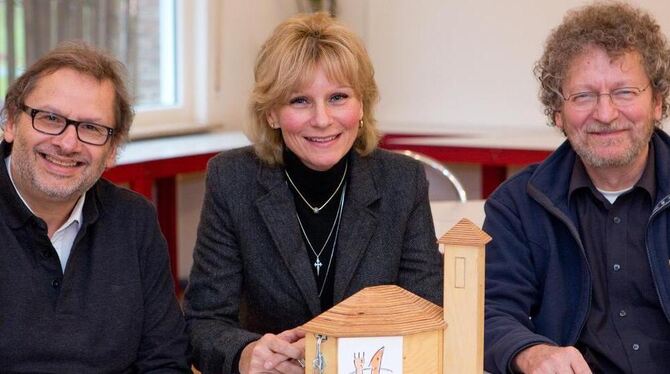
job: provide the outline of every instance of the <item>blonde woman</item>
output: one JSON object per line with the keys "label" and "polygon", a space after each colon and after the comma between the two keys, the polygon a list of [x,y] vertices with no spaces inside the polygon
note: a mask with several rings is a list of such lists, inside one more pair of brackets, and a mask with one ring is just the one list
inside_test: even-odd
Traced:
{"label": "blonde woman", "polygon": [[442,293],[441,267],[428,200],[426,179],[422,167],[408,158],[377,149],[378,136],[373,111],[378,95],[372,66],[360,39],[326,14],[296,16],[282,23],[262,47],[255,66],[255,85],[251,100],[253,120],[247,132],[254,146],[222,153],[211,161],[208,168],[207,187],[185,307],[197,367],[205,373],[304,373],[304,335],[297,327],[364,287],[382,284],[396,284],[439,304]]}

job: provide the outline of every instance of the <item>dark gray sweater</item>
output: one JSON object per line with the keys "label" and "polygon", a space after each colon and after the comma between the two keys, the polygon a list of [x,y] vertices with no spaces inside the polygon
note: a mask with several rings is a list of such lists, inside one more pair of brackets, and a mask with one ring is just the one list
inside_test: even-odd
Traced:
{"label": "dark gray sweater", "polygon": [[[165,240],[159,230],[154,209],[151,204],[136,194],[100,179],[88,192],[83,210],[83,224],[75,240],[64,275],[55,251],[47,235],[46,223],[30,212],[20,199],[9,178],[4,161],[0,163],[0,372],[79,373],[107,373],[190,372],[187,360],[188,345],[183,317],[174,295]],[[0,144],[1,161],[10,153],[10,145],[4,142]]]}

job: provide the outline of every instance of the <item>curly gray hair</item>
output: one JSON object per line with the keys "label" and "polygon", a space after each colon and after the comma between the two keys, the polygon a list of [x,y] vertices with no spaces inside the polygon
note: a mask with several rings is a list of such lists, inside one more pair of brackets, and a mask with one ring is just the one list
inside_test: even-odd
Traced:
{"label": "curly gray hair", "polygon": [[654,94],[662,99],[662,118],[667,117],[669,108],[668,95],[670,91],[670,52],[667,41],[658,24],[648,13],[624,3],[597,3],[568,12],[563,21],[548,37],[543,55],[534,67],[534,73],[541,83],[539,96],[551,126],[555,125],[554,115],[561,110],[563,103],[561,88],[568,69],[575,57],[591,46],[602,48],[613,58],[625,53],[634,51],[640,53],[646,72],[650,79]]}

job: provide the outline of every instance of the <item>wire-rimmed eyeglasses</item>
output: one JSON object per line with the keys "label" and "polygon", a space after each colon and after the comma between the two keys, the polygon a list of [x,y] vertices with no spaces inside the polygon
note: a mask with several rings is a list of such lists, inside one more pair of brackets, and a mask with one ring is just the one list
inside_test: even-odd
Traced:
{"label": "wire-rimmed eyeglasses", "polygon": [[602,92],[588,91],[573,93],[566,97],[559,92],[559,94],[569,105],[578,110],[583,111],[592,111],[596,106],[601,96],[609,96],[610,99],[613,105],[619,108],[625,107],[633,104],[640,95],[651,86],[651,82],[642,88],[634,87],[623,87],[615,89],[609,92]]}
{"label": "wire-rimmed eyeglasses", "polygon": [[37,131],[49,135],[59,135],[63,133],[68,125],[72,125],[76,128],[77,138],[82,142],[92,145],[101,146],[105,144],[110,136],[114,134],[115,130],[109,127],[94,123],[77,121],[69,119],[63,116],[50,112],[32,108],[26,105],[22,105],[22,109],[32,118],[32,127]]}

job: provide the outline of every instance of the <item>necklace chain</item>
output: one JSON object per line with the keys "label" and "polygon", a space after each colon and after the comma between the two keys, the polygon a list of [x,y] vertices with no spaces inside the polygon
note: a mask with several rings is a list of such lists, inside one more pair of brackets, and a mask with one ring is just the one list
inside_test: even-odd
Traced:
{"label": "necklace chain", "polygon": [[327,245],[334,231],[335,235],[333,242],[332,250],[328,261],[328,265],[324,276],[324,280],[318,295],[320,298],[325,286],[325,285],[331,266],[337,242],[342,214],[346,190],[346,185],[342,192],[337,212],[334,221],[327,238],[319,252],[317,253],[310,241],[298,214],[296,213],[297,219],[302,232],[311,251],[315,255],[316,259],[313,265],[315,267],[317,274],[317,278],[320,274],[320,269],[323,264],[320,260],[320,257]]}
{"label": "necklace chain", "polygon": [[297,187],[291,178],[286,168],[284,171],[287,178],[292,187],[293,187],[305,204],[316,214],[317,214],[332,200],[339,190],[343,183],[345,179],[347,172],[348,164],[346,162],[344,172],[340,181],[337,187],[324,204],[319,207],[315,207],[310,204]]}

